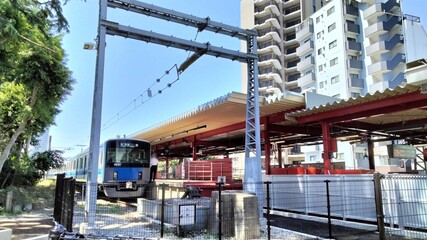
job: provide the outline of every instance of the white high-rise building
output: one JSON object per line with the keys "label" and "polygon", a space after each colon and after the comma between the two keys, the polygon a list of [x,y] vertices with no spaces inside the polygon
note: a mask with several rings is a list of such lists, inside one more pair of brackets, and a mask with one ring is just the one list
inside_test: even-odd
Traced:
{"label": "white high-rise building", "polygon": [[44,132],[38,137],[38,144],[32,147],[32,149],[30,149],[30,155],[31,155],[38,152],[44,152],[50,149],[50,143],[49,128],[46,128]]}
{"label": "white high-rise building", "polygon": [[[241,27],[249,29],[255,28],[258,32],[258,36],[257,40],[258,44],[259,66],[259,76],[261,95],[279,94],[284,91],[289,90],[299,92],[300,89],[296,83],[300,75],[296,68],[300,58],[296,55],[296,50],[299,45],[295,34],[296,28],[300,23],[323,5],[324,0],[241,0]],[[242,66],[242,77],[242,90],[246,91],[247,78],[246,80],[246,66]],[[245,50],[245,45],[241,47]]]}
{"label": "white high-rise building", "polygon": [[[259,34],[258,41],[260,95],[279,95],[288,90],[302,93],[311,92],[342,99],[346,99],[395,87],[405,82],[406,63],[421,58],[427,58],[427,34],[422,26],[419,18],[402,14],[400,0],[312,0],[308,1],[292,0],[273,1],[241,0],[241,24],[243,28],[256,28]],[[365,147],[346,144],[339,144],[336,156],[337,161],[345,161],[346,168],[357,167],[357,162],[365,153]],[[301,148],[305,155],[305,162],[321,162],[321,145]],[[245,91],[246,74],[242,74],[242,86]]]}

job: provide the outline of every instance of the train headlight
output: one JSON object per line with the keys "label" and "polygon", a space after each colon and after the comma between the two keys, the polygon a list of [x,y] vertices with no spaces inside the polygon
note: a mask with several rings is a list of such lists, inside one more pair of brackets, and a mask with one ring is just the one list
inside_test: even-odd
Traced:
{"label": "train headlight", "polygon": [[142,172],[139,172],[138,175],[138,179],[141,180],[142,178]]}
{"label": "train headlight", "polygon": [[118,176],[118,173],[117,172],[113,172],[113,180],[117,180]]}

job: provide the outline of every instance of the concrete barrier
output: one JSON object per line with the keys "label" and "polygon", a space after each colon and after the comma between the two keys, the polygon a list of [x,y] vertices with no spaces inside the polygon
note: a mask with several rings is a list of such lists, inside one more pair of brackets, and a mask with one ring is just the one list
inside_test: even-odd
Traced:
{"label": "concrete barrier", "polygon": [[209,234],[214,235],[218,235],[219,218],[219,214],[222,214],[222,229],[221,227],[222,237],[234,237],[237,239],[259,239],[260,235],[260,227],[258,210],[258,199],[256,195],[239,191],[235,191],[223,191],[221,197],[222,198],[221,213],[219,213],[218,204],[218,192],[216,191],[212,192],[212,198],[209,216],[208,229]]}
{"label": "concrete barrier", "polygon": [[0,229],[0,239],[3,240],[10,240],[12,235],[12,229]]}

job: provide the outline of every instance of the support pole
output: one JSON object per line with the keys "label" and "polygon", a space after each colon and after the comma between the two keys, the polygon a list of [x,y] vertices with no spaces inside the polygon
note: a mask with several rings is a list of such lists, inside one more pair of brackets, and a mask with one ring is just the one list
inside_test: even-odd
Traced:
{"label": "support pole", "polygon": [[282,144],[277,144],[278,158],[278,160],[279,168],[283,168],[282,152]]}
{"label": "support pole", "polygon": [[101,21],[107,17],[107,0],[99,0],[99,15],[97,43],[97,54],[93,101],[92,113],[91,130],[89,152],[89,169],[87,179],[88,186],[87,187],[85,210],[87,217],[87,230],[95,228],[95,217],[96,210],[97,188],[98,162],[99,157],[100,135],[101,128],[102,106],[103,89],[104,67],[105,56],[106,36],[106,28],[101,25]]}
{"label": "support pole", "polygon": [[265,164],[265,170],[267,175],[269,175],[271,172],[271,147],[269,129],[269,119],[267,116],[265,119],[263,136],[264,142],[264,146]]}
{"label": "support pole", "polygon": [[[255,193],[258,198],[258,205],[259,217],[262,218],[263,214],[263,196],[262,180],[261,157],[261,148],[260,125],[259,98],[258,66],[258,58],[248,58],[247,61],[248,74],[247,95],[246,115],[245,144],[245,170],[243,186],[245,191]],[[247,53],[257,54],[257,48],[256,35],[249,35],[247,38]]]}
{"label": "support pole", "polygon": [[373,170],[375,169],[374,152],[374,145],[370,137],[369,138],[367,141],[368,153],[369,165],[369,169]]}
{"label": "support pole", "polygon": [[323,154],[324,170],[324,174],[329,174],[330,168],[330,163],[331,145],[330,128],[328,122],[323,122],[321,123],[322,129],[323,148]]}

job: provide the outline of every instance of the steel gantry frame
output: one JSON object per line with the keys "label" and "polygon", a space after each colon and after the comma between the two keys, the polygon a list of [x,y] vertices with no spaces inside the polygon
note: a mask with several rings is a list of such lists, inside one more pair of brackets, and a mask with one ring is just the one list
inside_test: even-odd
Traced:
{"label": "steel gantry frame", "polygon": [[[86,233],[91,233],[91,229],[95,229],[95,220],[97,189],[97,178],[100,140],[103,82],[106,38],[106,34],[124,37],[194,52],[192,56],[182,63],[178,71],[181,73],[201,56],[205,54],[218,57],[246,63],[248,70],[248,78],[245,139],[245,165],[244,190],[255,193],[259,197],[258,210],[262,219],[263,196],[261,168],[260,119],[259,106],[257,41],[256,43],[257,32],[253,30],[247,30],[212,21],[208,18],[202,18],[134,0],[99,0],[99,11],[97,45],[97,55],[93,102],[89,155],[89,168],[85,210],[87,219]],[[205,30],[245,40],[247,44],[247,53],[213,46],[208,43],[200,43],[122,25],[107,20],[107,7],[121,9],[197,28],[199,32]]]}

